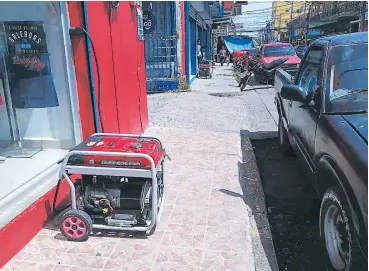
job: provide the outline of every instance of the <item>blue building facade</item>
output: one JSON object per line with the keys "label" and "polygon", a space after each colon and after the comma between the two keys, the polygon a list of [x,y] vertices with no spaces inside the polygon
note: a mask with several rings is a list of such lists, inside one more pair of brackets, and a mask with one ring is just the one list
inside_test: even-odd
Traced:
{"label": "blue building facade", "polygon": [[176,90],[182,88],[186,81],[188,86],[195,80],[197,64],[196,51],[197,40],[200,39],[202,46],[206,46],[206,50],[205,57],[210,59],[211,49],[211,33],[213,18],[218,18],[224,16],[224,5],[222,1],[187,1],[183,2],[171,1],[144,1],[142,6],[143,12],[143,28],[145,44],[145,55],[146,83],[148,92],[152,92]]}
{"label": "blue building facade", "polygon": [[197,61],[196,56],[196,50],[197,40],[201,40],[201,45],[206,47],[205,52],[205,57],[210,60],[211,48],[212,47],[211,36],[213,18],[219,18],[224,16],[224,2],[220,1],[185,1],[185,25],[186,63],[186,76],[188,85],[190,85],[196,78]]}

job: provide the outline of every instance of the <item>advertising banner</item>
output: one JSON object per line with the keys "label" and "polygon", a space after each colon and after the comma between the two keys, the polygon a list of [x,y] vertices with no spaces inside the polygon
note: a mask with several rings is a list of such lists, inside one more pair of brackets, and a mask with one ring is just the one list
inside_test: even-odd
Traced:
{"label": "advertising banner", "polygon": [[37,108],[54,107],[59,105],[51,72],[49,55],[46,41],[46,37],[43,26],[43,22],[37,21],[9,21],[3,22],[6,36],[7,48],[6,60],[7,62],[7,68],[9,75],[11,97],[14,108]]}

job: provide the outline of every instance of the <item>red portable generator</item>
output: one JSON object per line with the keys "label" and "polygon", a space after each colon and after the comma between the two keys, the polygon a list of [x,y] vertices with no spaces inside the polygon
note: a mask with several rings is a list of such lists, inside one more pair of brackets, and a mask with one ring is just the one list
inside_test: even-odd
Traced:
{"label": "red portable generator", "polygon": [[[164,198],[164,162],[166,155],[161,142],[158,138],[148,136],[100,133],[93,135],[70,151],[63,160],[60,173],[60,180],[65,179],[69,184],[71,195],[71,209],[62,216],[60,227],[61,232],[68,240],[77,241],[82,241],[87,239],[93,228],[111,230],[136,231],[151,235],[155,229],[161,215]],[[80,174],[82,178],[73,183],[70,178],[70,174]]]}

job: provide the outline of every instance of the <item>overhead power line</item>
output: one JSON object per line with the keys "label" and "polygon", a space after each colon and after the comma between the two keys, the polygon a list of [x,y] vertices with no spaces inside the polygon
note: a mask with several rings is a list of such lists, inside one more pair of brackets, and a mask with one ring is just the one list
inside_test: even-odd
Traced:
{"label": "overhead power line", "polygon": [[[251,10],[242,12],[242,14],[251,13],[265,11],[272,10],[275,8],[273,7],[267,7],[269,8],[265,8],[256,10]],[[291,7],[292,5],[292,3],[289,3],[284,5],[280,5],[276,8],[287,7]],[[301,6],[303,6],[302,4]]]}

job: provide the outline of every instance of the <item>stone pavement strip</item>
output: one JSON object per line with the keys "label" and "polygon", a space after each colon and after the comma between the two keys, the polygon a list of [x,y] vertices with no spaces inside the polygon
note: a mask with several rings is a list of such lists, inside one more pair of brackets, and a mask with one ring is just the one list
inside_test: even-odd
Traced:
{"label": "stone pavement strip", "polygon": [[165,204],[160,223],[155,233],[146,239],[134,234],[121,233],[111,234],[95,232],[86,242],[77,243],[66,241],[59,231],[58,216],[52,221],[23,249],[4,267],[4,271],[17,270],[61,271],[98,270],[154,270],[162,271],[166,270],[181,271],[200,270],[219,271],[228,270],[243,271],[254,270],[249,218],[246,205],[242,199],[242,191],[239,180],[240,146],[240,136],[234,133],[194,132],[172,129],[163,130],[151,128],[147,132],[160,137],[171,159],[166,164],[165,175],[166,179]]}

